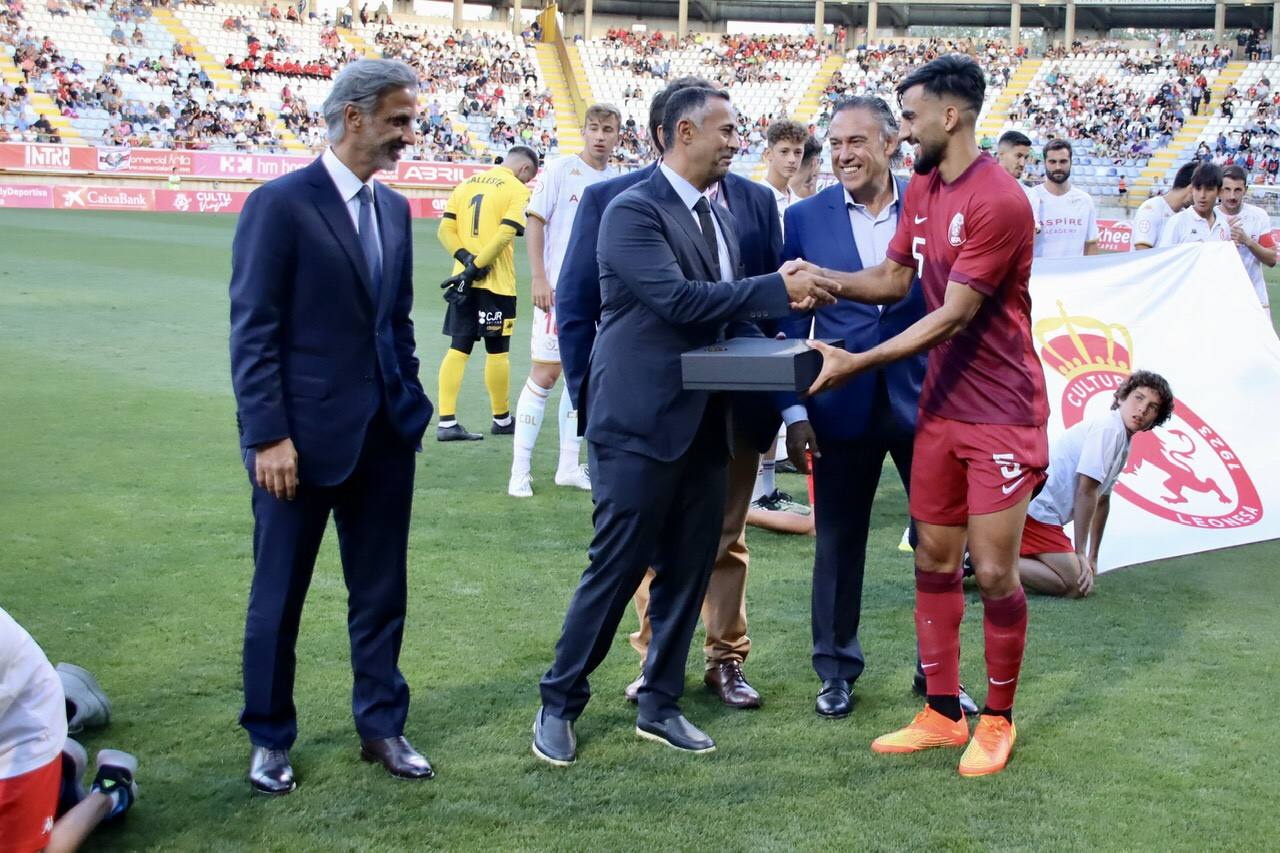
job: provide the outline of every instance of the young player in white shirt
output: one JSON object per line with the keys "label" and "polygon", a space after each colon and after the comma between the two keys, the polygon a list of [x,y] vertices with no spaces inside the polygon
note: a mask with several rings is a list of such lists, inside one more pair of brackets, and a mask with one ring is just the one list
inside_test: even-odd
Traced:
{"label": "young player in white shirt", "polygon": [[[1041,492],[1030,503],[1020,546],[1019,575],[1024,589],[1042,594],[1074,598],[1088,596],[1093,588],[1101,542],[1108,517],[1111,492],[1128,459],[1132,436],[1165,423],[1173,412],[1174,396],[1165,379],[1149,371],[1135,371],[1117,389],[1110,411],[1077,423],[1050,443],[1048,478]],[[1064,524],[1073,523],[1074,545],[1064,532]]]}
{"label": "young player in white shirt", "polygon": [[[767,145],[763,158],[767,167],[764,184],[773,192],[780,219],[784,216],[786,209],[801,198],[791,190],[790,183],[800,168],[810,135],[804,126],[795,121],[779,120],[770,124],[767,131]],[[751,511],[795,513],[802,517],[809,515],[808,507],[795,501],[790,495],[776,488],[775,474],[777,470],[778,441],[762,456],[752,498]],[[789,470],[794,473],[794,466],[785,460],[785,445],[782,454]],[[780,433],[779,441],[785,442],[785,429]],[[801,523],[811,527],[812,523],[806,518]]]}
{"label": "young player in white shirt", "polygon": [[[561,157],[545,168],[527,206],[528,218],[525,235],[532,278],[533,317],[531,370],[516,406],[512,464],[508,492],[513,497],[531,497],[531,457],[543,419],[546,402],[561,373],[554,305],[554,290],[581,197],[589,185],[617,176],[618,170],[608,164],[620,135],[621,111],[608,104],[594,104],[586,111],[583,132],[585,147],[580,154]],[[581,439],[577,434],[576,413],[566,388],[561,397],[559,413],[560,451],[555,483],[590,490],[589,472],[579,463]]]}
{"label": "young player in white shirt", "polygon": [[1062,139],[1053,139],[1043,147],[1046,181],[1028,192],[1037,227],[1034,248],[1034,257],[1057,258],[1096,254],[1099,235],[1094,202],[1087,192],[1071,186],[1072,150],[1070,143]]}
{"label": "young player in white shirt", "polygon": [[1171,189],[1163,195],[1153,196],[1142,203],[1134,216],[1132,230],[1133,246],[1135,251],[1154,248],[1160,244],[1160,239],[1164,226],[1171,217],[1187,207],[1191,201],[1191,181],[1197,162],[1189,162],[1181,166],[1176,172]]}
{"label": "young player in white shirt", "polygon": [[767,169],[763,183],[773,192],[780,218],[788,207],[800,198],[790,189],[790,182],[800,167],[804,154],[805,144],[809,137],[807,129],[795,121],[781,120],[769,124],[766,137],[767,144],[763,156]]}
{"label": "young player in white shirt", "polygon": [[1232,165],[1223,169],[1223,184],[1219,199],[1219,211],[1226,215],[1232,236],[1261,305],[1269,313],[1269,302],[1263,270],[1263,266],[1274,267],[1277,261],[1277,247],[1271,233],[1272,227],[1269,215],[1261,208],[1244,201],[1247,185],[1247,175],[1243,168],[1237,165]]}
{"label": "young player in white shirt", "polygon": [[1024,134],[1015,130],[1005,131],[998,140],[996,148],[996,159],[1005,171],[1017,181],[1021,182],[1030,155],[1032,140]]}
{"label": "young player in white shirt", "polygon": [[1216,205],[1222,185],[1222,172],[1220,166],[1202,161],[1192,174],[1191,193],[1191,206],[1173,215],[1164,225],[1158,245],[1164,247],[1195,242],[1228,241],[1232,239],[1230,226],[1225,216],[1220,213]]}

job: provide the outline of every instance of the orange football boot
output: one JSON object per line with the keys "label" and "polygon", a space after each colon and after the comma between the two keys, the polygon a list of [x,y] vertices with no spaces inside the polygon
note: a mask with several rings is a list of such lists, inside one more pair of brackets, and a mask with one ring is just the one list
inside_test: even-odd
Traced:
{"label": "orange football boot", "polygon": [[983,714],[974,730],[972,739],[962,756],[958,769],[961,776],[970,777],[993,774],[1002,771],[1008,762],[1016,737],[1016,725],[1002,716]]}
{"label": "orange football boot", "polygon": [[878,753],[908,753],[932,748],[965,746],[969,739],[969,731],[964,717],[955,722],[926,705],[925,709],[918,714],[908,726],[876,738],[871,745],[872,750]]}

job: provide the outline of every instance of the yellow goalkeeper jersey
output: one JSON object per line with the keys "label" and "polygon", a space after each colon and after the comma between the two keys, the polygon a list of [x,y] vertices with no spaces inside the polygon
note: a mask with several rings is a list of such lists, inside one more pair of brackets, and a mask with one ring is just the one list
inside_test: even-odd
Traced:
{"label": "yellow goalkeeper jersey", "polygon": [[517,293],[512,249],[513,238],[523,235],[526,223],[525,211],[530,198],[531,190],[518,180],[509,168],[499,165],[460,183],[452,192],[438,230],[438,239],[455,258],[453,274],[460,272],[464,266],[455,257],[461,249],[476,255],[475,266],[490,269],[485,277],[474,282],[473,287],[487,290],[497,295],[513,296]]}

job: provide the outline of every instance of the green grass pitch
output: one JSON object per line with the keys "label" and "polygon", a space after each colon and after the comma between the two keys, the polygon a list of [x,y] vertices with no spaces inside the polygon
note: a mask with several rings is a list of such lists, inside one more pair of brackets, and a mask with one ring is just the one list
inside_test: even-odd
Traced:
{"label": "green grass pitch", "polygon": [[[419,459],[411,543],[409,618],[401,664],[414,695],[407,734],[436,764],[436,781],[401,783],[360,761],[349,710],[350,676],[343,587],[332,534],[322,552],[303,621],[297,691],[301,735],[293,753],[301,787],[285,799],[255,798],[245,780],[247,741],[235,722],[240,703],[240,641],[251,573],[249,488],[237,451],[227,352],[227,294],[232,217],[0,210],[0,603],[33,633],[53,661],[72,660],[96,672],[115,702],[115,721],[85,745],[122,747],[140,756],[141,799],[124,824],[94,837],[96,850],[398,850],[1115,849],[1274,848],[1280,731],[1276,693],[1280,544],[1270,543],[1131,568],[1104,576],[1095,598],[1082,602],[1034,600],[1018,715],[1020,740],[1008,772],[989,779],[959,779],[956,750],[889,758],[870,753],[871,738],[907,721],[920,704],[908,691],[913,657],[911,561],[895,549],[906,518],[905,495],[887,472],[872,524],[862,632],[868,663],[850,719],[822,721],[811,710],[817,685],[808,660],[811,541],[753,531],[749,614],[754,647],[745,669],[765,698],[758,713],[720,707],[700,686],[700,654],[691,654],[684,710],[720,744],[712,756],[687,757],[637,739],[621,691],[639,665],[622,635],[593,680],[596,697],[579,723],[579,765],[562,771],[537,763],[528,750],[538,678],[548,664],[567,601],[584,564],[590,528],[590,496],[550,486],[557,440],[553,423],[539,441],[533,500],[505,497],[511,438],[426,447]],[[415,224],[418,338],[424,384],[433,398],[443,348],[437,283],[447,272],[432,221]],[[961,669],[967,684],[983,683],[980,603],[970,590]],[[474,430],[488,425],[480,355],[468,369],[460,416]],[[528,316],[520,320],[512,357],[512,403],[528,370]],[[783,488],[803,492],[799,478],[782,478]]]}

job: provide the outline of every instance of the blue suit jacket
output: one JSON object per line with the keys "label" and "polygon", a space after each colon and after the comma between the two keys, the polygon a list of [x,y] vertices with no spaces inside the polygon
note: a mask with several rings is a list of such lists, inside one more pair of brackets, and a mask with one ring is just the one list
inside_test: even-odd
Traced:
{"label": "blue suit jacket", "polygon": [[[841,388],[816,395],[805,404],[820,447],[823,437],[848,440],[860,438],[867,428],[878,379],[884,377],[895,422],[905,431],[913,432],[927,356],[920,354],[862,374]],[[837,184],[789,207],[785,213],[784,261],[799,257],[834,270],[853,272],[864,268],[854,240],[842,185]],[[925,315],[925,303],[919,279],[915,279],[906,297],[880,311],[876,306],[844,300],[805,314],[793,314],[781,324],[788,337],[808,338],[812,321],[816,338],[843,338],[845,349],[854,352],[866,351],[904,330]],[[906,181],[898,181],[899,197],[905,195]],[[792,398],[782,403],[798,402],[798,398]]]}
{"label": "blue suit jacket", "polygon": [[[679,457],[691,447],[705,416],[724,421],[723,450],[729,453],[729,418],[723,395],[682,389],[681,354],[751,328],[754,320],[787,316],[789,302],[781,276],[776,273],[733,281],[719,281],[718,259],[713,258],[693,217],[661,171],[655,171],[611,202],[601,222],[598,258],[600,273],[601,319],[582,393],[589,441],[667,462]],[[713,204],[734,270],[742,266],[733,218]],[[709,405],[724,412],[707,411]]]}
{"label": "blue suit jacket", "polygon": [[581,414],[583,401],[581,393],[601,311],[601,304],[597,245],[604,211],[617,196],[656,172],[658,164],[654,163],[641,169],[589,186],[580,200],[566,252],[555,288],[557,326],[562,368],[567,388]]}
{"label": "blue suit jacket", "polygon": [[247,467],[252,471],[251,450],[258,445],[290,436],[298,452],[300,481],[315,485],[334,485],[347,477],[356,465],[369,423],[381,405],[397,433],[412,446],[418,446],[433,409],[419,381],[412,321],[412,250],[409,206],[404,196],[377,184],[375,197],[383,256],[383,280],[373,289],[350,215],[323,163],[318,158],[310,166],[265,184],[250,195],[239,218],[232,248],[230,357],[240,439]]}

